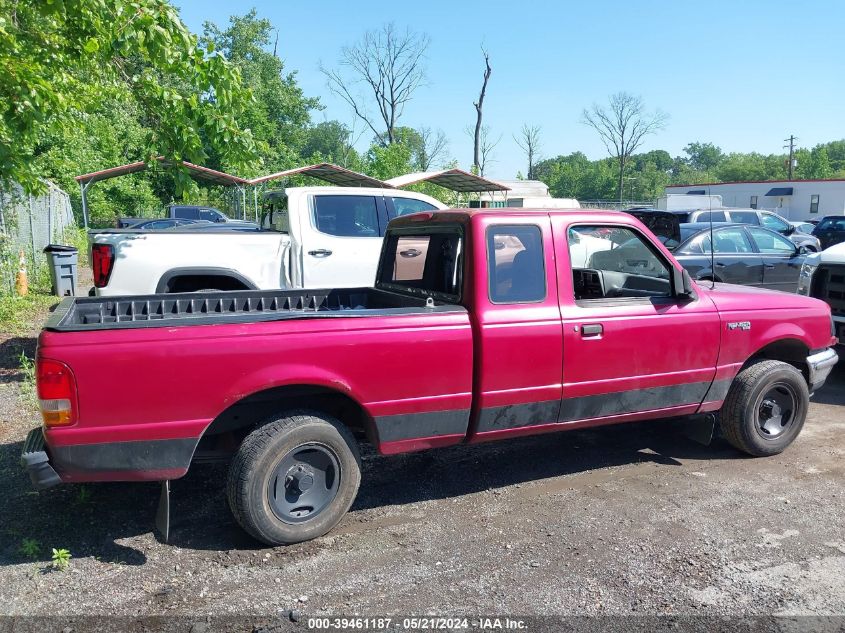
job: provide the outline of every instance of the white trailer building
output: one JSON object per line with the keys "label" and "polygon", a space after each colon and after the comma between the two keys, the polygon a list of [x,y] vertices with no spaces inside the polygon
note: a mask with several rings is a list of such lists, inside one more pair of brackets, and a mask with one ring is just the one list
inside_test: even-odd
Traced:
{"label": "white trailer building", "polygon": [[721,196],[724,207],[755,208],[772,210],[789,220],[799,221],[818,218],[828,215],[845,215],[845,179],[829,179],[827,180],[795,180],[755,181],[672,185],[665,188],[666,195],[685,194],[694,197],[717,195]]}

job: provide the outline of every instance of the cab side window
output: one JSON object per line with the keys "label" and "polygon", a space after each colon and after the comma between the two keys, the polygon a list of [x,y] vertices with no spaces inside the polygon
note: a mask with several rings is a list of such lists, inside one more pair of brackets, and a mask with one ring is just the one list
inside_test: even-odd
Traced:
{"label": "cab side window", "polygon": [[539,227],[531,225],[523,226],[493,226],[487,230],[487,251],[489,295],[491,302],[495,304],[540,302],[546,298],[546,279],[542,235]]}
{"label": "cab side window", "polygon": [[576,301],[596,299],[610,299],[671,297],[672,293],[670,266],[644,237],[634,230],[624,227],[592,225],[570,227],[568,234],[568,246],[573,275],[574,294]]}
{"label": "cab side window", "polygon": [[393,208],[393,212],[391,217],[399,217],[405,215],[421,212],[432,211],[437,211],[436,207],[427,202],[411,198],[407,198],[396,196],[392,196]]}
{"label": "cab side window", "polygon": [[375,198],[371,196],[320,195],[315,197],[315,224],[318,231],[334,236],[347,237],[379,237],[378,213]]}

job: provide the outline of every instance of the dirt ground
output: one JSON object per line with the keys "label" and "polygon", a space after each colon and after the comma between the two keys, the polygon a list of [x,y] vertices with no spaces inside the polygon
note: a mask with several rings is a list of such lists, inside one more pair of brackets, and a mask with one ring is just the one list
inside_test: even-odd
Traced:
{"label": "dirt ground", "polygon": [[[17,369],[19,351],[34,352],[34,333],[0,342],[0,613],[24,615],[102,615],[270,616],[296,610],[303,615],[376,614],[570,614],[845,615],[845,366],[839,365],[827,386],[814,396],[807,425],[796,443],[782,455],[764,459],[748,459],[720,441],[706,448],[684,437],[675,421],[627,425],[393,457],[365,456],[362,488],[351,512],[331,534],[310,543],[267,549],[247,537],[232,520],[224,497],[225,466],[197,465],[186,478],[173,483],[172,544],[161,544],[151,532],[159,488],[150,484],[108,484],[60,487],[41,493],[33,492],[18,460],[25,433],[38,423],[37,414],[19,398],[24,375]],[[67,548],[73,556],[65,572],[50,570],[50,548]],[[38,552],[29,557],[21,548],[26,539],[37,542]]]}

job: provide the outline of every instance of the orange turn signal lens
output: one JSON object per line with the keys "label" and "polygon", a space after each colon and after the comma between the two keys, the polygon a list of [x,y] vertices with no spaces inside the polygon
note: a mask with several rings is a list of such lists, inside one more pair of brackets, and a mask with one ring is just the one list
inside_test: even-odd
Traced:
{"label": "orange turn signal lens", "polygon": [[67,399],[57,399],[45,400],[43,399],[39,401],[42,415],[45,425],[49,427],[68,425],[74,422],[71,401]]}

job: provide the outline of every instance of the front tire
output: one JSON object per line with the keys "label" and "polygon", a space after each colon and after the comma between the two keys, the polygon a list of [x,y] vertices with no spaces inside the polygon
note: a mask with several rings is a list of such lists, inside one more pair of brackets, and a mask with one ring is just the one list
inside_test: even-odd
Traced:
{"label": "front tire", "polygon": [[768,456],[778,454],[787,448],[799,434],[804,424],[809,406],[809,390],[802,374],[795,368],[787,363],[771,360],[760,360],[743,369],[733,381],[720,413],[720,424],[724,437],[736,448],[753,456]]}
{"label": "front tire", "polygon": [[229,505],[238,524],[254,538],[268,545],[290,544],[309,540],[324,535],[337,525],[354,501],[360,482],[360,457],[356,441],[349,430],[337,420],[321,413],[299,411],[266,421],[244,439],[230,466],[227,490]]}

